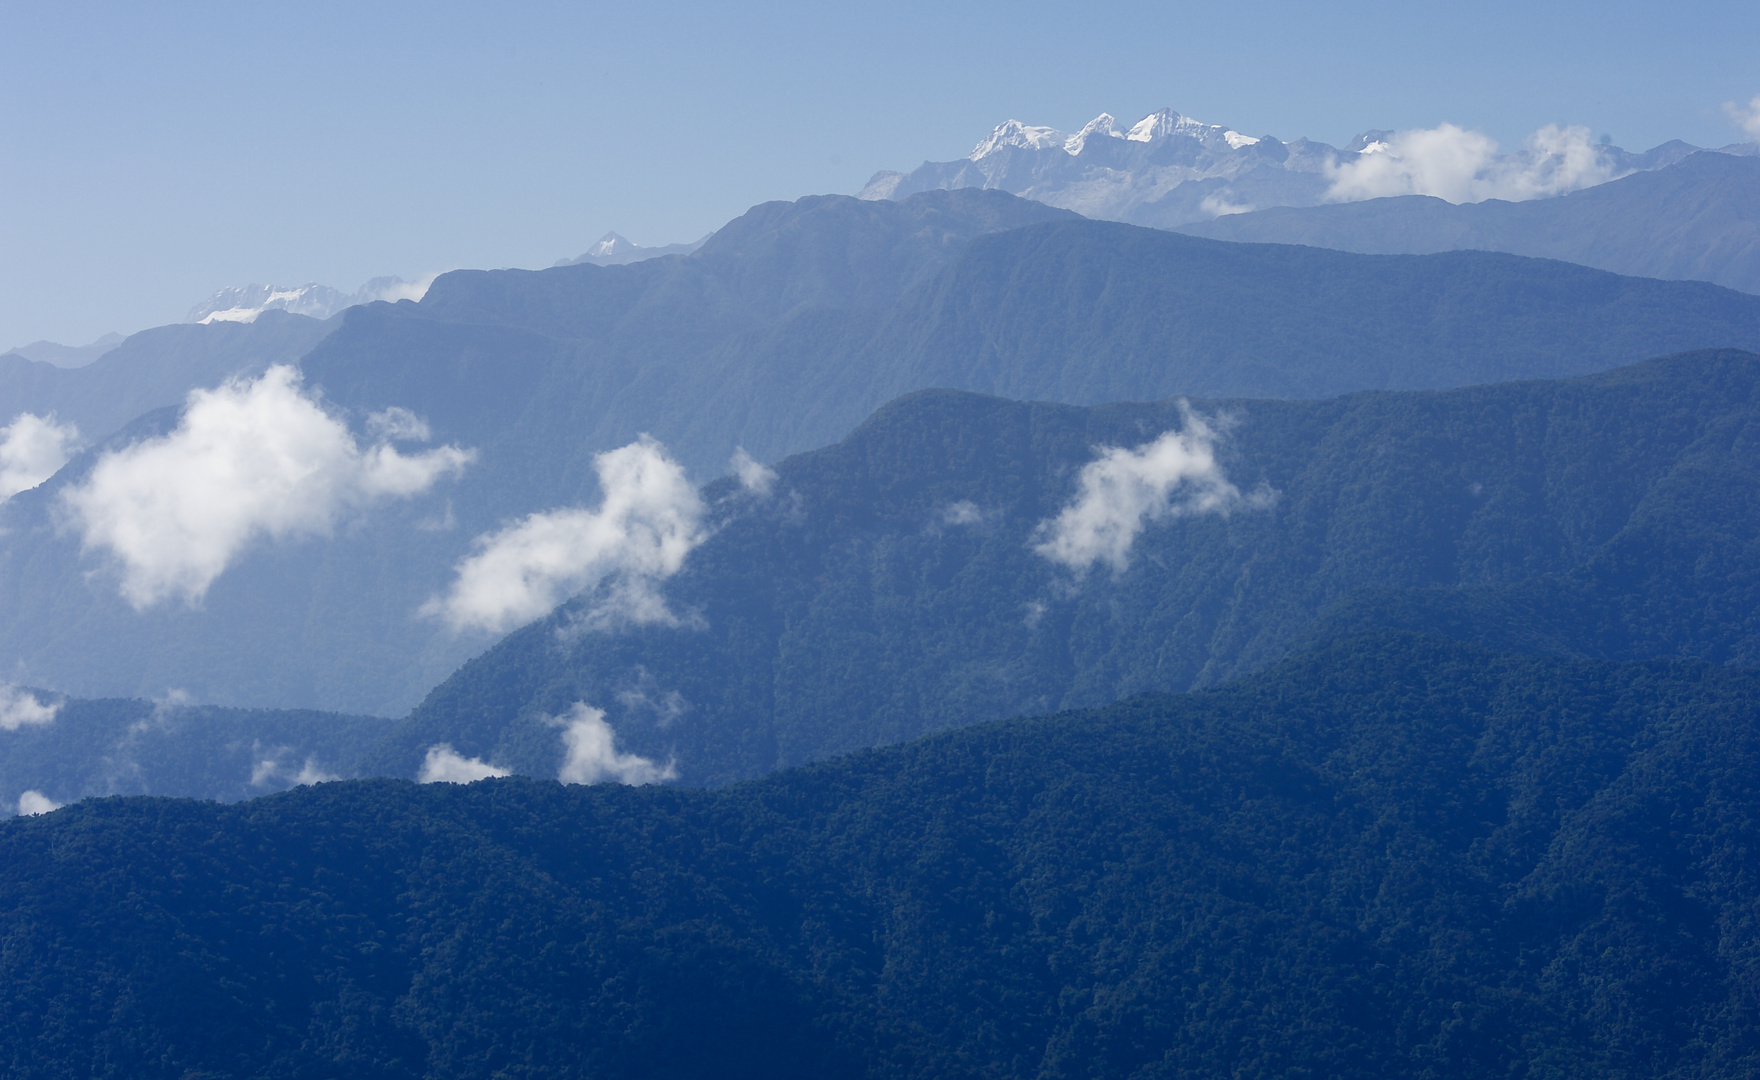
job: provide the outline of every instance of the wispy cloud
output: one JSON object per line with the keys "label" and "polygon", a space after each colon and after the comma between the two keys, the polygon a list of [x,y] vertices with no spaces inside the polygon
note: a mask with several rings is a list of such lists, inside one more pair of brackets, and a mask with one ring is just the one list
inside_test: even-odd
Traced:
{"label": "wispy cloud", "polygon": [[176,596],[196,604],[231,562],[254,540],[328,534],[341,514],[382,499],[413,496],[472,462],[475,453],[452,445],[406,455],[389,441],[426,428],[404,409],[377,415],[381,440],[363,448],[345,425],[301,389],[299,372],[289,366],[275,366],[255,380],[233,380],[216,389],[193,391],[176,430],[102,455],[85,482],[63,494],[65,506],[87,549],[106,549],[122,566],[121,594],[138,610]]}
{"label": "wispy cloud", "polygon": [[79,445],[80,435],[74,424],[58,424],[53,415],[44,417],[22,412],[8,425],[0,428],[0,501],[41,484],[66,464]]}
{"label": "wispy cloud", "polygon": [[49,798],[41,792],[33,789],[25,791],[20,795],[17,805],[17,813],[21,816],[33,816],[51,812],[60,808],[62,804],[56,802]]}
{"label": "wispy cloud", "polygon": [[592,615],[600,623],[677,623],[655,586],[679,570],[690,552],[705,538],[702,501],[680,467],[658,442],[644,435],[639,441],[596,456],[595,464],[604,498],[597,509],[572,508],[535,513],[505,529],[476,539],[477,552],[459,564],[451,590],[424,605],[422,613],[443,617],[455,630],[478,629],[499,632],[546,615],[568,596],[608,581],[611,586]]}
{"label": "wispy cloud", "polygon": [[[338,774],[331,773],[319,766],[314,757],[307,757],[299,769],[295,770],[282,759],[291,748],[282,747],[267,756],[260,756],[253,766],[251,778],[251,786],[263,788],[308,786],[340,779]],[[258,754],[263,753],[258,746]]]}
{"label": "wispy cloud", "polygon": [[456,752],[450,744],[441,743],[431,747],[427,752],[418,776],[418,783],[469,783],[484,779],[509,776],[511,771],[490,764],[480,759],[466,757]]}
{"label": "wispy cloud", "polygon": [[775,471],[753,459],[743,447],[738,447],[732,456],[730,464],[736,476],[745,490],[762,497],[769,495],[777,478]]}
{"label": "wispy cloud", "polygon": [[1358,157],[1329,169],[1329,199],[1344,202],[1402,195],[1430,195],[1457,204],[1494,199],[1520,201],[1560,194],[1612,180],[1619,174],[1610,159],[1595,146],[1588,128],[1547,125],[1528,136],[1520,152],[1500,157],[1498,144],[1485,134],[1445,123],[1434,128],[1400,131],[1369,145]]}
{"label": "wispy cloud", "polygon": [[15,731],[27,726],[41,726],[52,722],[64,704],[59,701],[43,703],[33,693],[8,684],[0,683],[0,730]]}
{"label": "wispy cloud", "polygon": [[1238,507],[1268,505],[1272,498],[1268,491],[1244,495],[1228,480],[1215,455],[1216,435],[1210,424],[1189,409],[1184,409],[1184,426],[1136,448],[1098,447],[1096,458],[1080,470],[1076,498],[1053,519],[1040,523],[1035,532],[1035,552],[1080,574],[1099,561],[1120,572],[1127,568],[1133,542],[1148,522],[1180,516],[1211,513],[1226,514]]}
{"label": "wispy cloud", "polygon": [[661,767],[650,759],[633,754],[618,753],[615,748],[615,734],[604,718],[604,711],[577,701],[567,713],[553,721],[563,727],[562,734],[566,755],[557,779],[569,784],[590,784],[607,781],[636,786],[676,779],[677,773],[673,762]]}
{"label": "wispy cloud", "polygon": [[1724,110],[1736,126],[1745,132],[1750,139],[1760,142],[1760,95],[1756,95],[1745,104],[1732,101],[1724,103]]}

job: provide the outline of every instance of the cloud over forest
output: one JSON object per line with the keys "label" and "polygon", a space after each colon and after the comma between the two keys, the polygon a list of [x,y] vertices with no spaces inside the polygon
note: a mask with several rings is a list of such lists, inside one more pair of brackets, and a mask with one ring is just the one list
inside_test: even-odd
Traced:
{"label": "cloud over forest", "polygon": [[402,409],[374,417],[379,439],[363,447],[345,425],[302,388],[296,369],[277,365],[254,380],[234,379],[215,389],[193,391],[174,431],[103,454],[86,480],[63,495],[67,515],[87,549],[108,552],[122,567],[121,595],[138,610],[175,597],[193,605],[252,542],[328,534],[341,516],[379,501],[418,495],[442,478],[461,472],[475,452],[450,445],[413,453],[399,451],[392,439],[426,434],[425,426]]}

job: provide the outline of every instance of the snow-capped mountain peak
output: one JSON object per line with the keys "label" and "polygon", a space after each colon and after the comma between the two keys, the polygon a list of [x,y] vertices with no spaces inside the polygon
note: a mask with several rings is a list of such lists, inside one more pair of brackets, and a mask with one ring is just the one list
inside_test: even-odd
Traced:
{"label": "snow-capped mountain peak", "polygon": [[1067,134],[1053,128],[1029,126],[1011,119],[995,128],[989,137],[979,143],[968,158],[974,162],[992,154],[1005,147],[1015,147],[1032,150],[1040,150],[1063,146],[1070,139]]}
{"label": "snow-capped mountain peak", "polygon": [[615,258],[637,250],[637,245],[613,231],[609,231],[602,237],[582,257],[597,260]]}
{"label": "snow-capped mountain peak", "polygon": [[1079,133],[1068,138],[1064,144],[1064,149],[1070,156],[1077,156],[1081,154],[1090,138],[1124,138],[1126,134],[1117,127],[1116,120],[1111,114],[1103,112],[1087,123]]}
{"label": "snow-capped mountain peak", "polygon": [[908,173],[878,171],[859,194],[864,199],[896,199],[932,189],[975,187],[998,189],[1095,217],[1167,228],[1270,206],[1304,206],[1410,194],[1431,196],[1458,203],[1494,198],[1515,201],[1564,194],[1635,171],[1667,167],[1696,149],[1673,141],[1639,155],[1593,141],[1588,128],[1547,125],[1505,152],[1486,134],[1445,123],[1429,129],[1363,132],[1342,149],[1303,138],[1285,142],[1199,121],[1164,107],[1121,131],[1114,116],[1103,112],[1074,135],[1013,120],[999,126],[964,160],[926,163]]}

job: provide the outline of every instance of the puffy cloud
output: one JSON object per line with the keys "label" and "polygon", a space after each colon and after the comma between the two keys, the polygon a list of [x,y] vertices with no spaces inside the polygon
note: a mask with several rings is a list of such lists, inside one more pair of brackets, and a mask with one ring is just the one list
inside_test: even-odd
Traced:
{"label": "puffy cloud", "polygon": [[654,587],[657,582],[677,572],[690,552],[705,538],[702,502],[684,472],[657,441],[645,436],[636,442],[598,455],[594,461],[603,495],[598,509],[572,508],[536,513],[501,531],[476,539],[477,552],[460,563],[450,592],[427,602],[422,613],[441,616],[456,630],[474,628],[499,632],[546,615],[568,596],[608,581],[612,585],[590,616],[589,622],[678,623]]}
{"label": "puffy cloud", "polygon": [[1208,513],[1226,514],[1239,505],[1260,506],[1270,503],[1269,492],[1245,496],[1227,479],[1215,456],[1215,433],[1203,419],[1186,409],[1183,430],[1169,431],[1139,448],[1099,447],[1096,458],[1080,470],[1077,496],[1058,516],[1037,526],[1035,552],[1080,573],[1103,561],[1119,572],[1128,567],[1130,549],[1147,522],[1165,518]]}
{"label": "puffy cloud", "polygon": [[27,790],[20,795],[17,805],[17,811],[20,816],[33,816],[51,812],[60,808],[62,804],[55,802],[38,790]]}
{"label": "puffy cloud", "polygon": [[1329,199],[1342,202],[1414,194],[1434,196],[1453,203],[1477,202],[1493,198],[1518,201],[1560,194],[1612,180],[1617,174],[1613,165],[1592,142],[1589,128],[1548,125],[1529,135],[1521,152],[1499,157],[1498,144],[1487,135],[1446,123],[1434,128],[1400,131],[1367,146],[1354,160],[1330,168]]}
{"label": "puffy cloud", "polygon": [[43,417],[30,413],[21,413],[8,425],[0,429],[0,501],[41,484],[66,464],[78,446],[79,434],[75,426],[58,424],[53,415]]}
{"label": "puffy cloud", "polygon": [[15,731],[22,727],[46,725],[54,720],[62,706],[62,702],[43,703],[33,694],[9,684],[0,683],[0,730]]}
{"label": "puffy cloud", "polygon": [[[83,484],[64,493],[65,505],[87,549],[107,549],[123,566],[122,595],[138,610],[177,595],[193,605],[246,546],[259,539],[328,534],[340,514],[381,499],[414,496],[473,461],[475,452],[451,446],[405,455],[384,439],[363,449],[345,425],[302,391],[296,369],[277,365],[255,380],[233,380],[214,390],[194,390],[176,430],[103,455]],[[420,421],[399,409],[395,418],[378,421],[382,432],[394,428],[407,437]]]}
{"label": "puffy cloud", "polygon": [[484,779],[511,775],[509,770],[497,767],[479,759],[465,757],[459,754],[448,744],[442,743],[432,747],[427,751],[424,762],[418,775],[418,783],[469,783]]}
{"label": "puffy cloud", "polygon": [[778,475],[774,471],[753,459],[742,447],[738,447],[732,457],[730,465],[741,484],[747,491],[760,496],[769,496]]}
{"label": "puffy cloud", "polygon": [[628,785],[637,786],[675,779],[677,774],[673,762],[661,767],[649,759],[633,754],[619,754],[615,748],[615,734],[604,718],[604,711],[577,701],[568,713],[554,720],[563,727],[562,737],[567,755],[557,778],[567,784],[591,784],[609,780]]}
{"label": "puffy cloud", "polygon": [[1744,105],[1733,101],[1724,103],[1725,111],[1733,122],[1748,135],[1750,139],[1760,142],[1760,95],[1756,95]]}

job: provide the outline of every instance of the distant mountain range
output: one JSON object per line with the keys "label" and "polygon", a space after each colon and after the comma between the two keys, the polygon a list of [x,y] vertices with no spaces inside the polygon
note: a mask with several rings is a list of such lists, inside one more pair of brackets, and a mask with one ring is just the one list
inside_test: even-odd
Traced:
{"label": "distant mountain range", "polygon": [[584,264],[590,264],[603,266],[622,265],[670,254],[689,254],[700,248],[710,238],[706,236],[694,242],[647,247],[635,244],[615,232],[608,232],[585,253],[573,259],[562,259],[555,263],[556,267]]}
{"label": "distant mountain range", "polygon": [[1640,154],[1590,141],[1588,130],[1552,127],[1537,132],[1519,152],[1501,155],[1485,137],[1447,125],[1420,134],[1369,130],[1341,148],[1306,139],[1287,142],[1207,124],[1164,108],[1125,128],[1105,112],[1074,134],[1011,120],[997,127],[965,160],[926,163],[907,173],[881,171],[862,189],[862,199],[894,199],[929,190],[975,187],[1001,190],[1094,217],[1166,229],[1271,206],[1307,206],[1415,191],[1466,198],[1530,198],[1575,190],[1634,172],[1660,168],[1684,159],[1698,148],[1674,140]]}
{"label": "distant mountain range", "polygon": [[1558,259],[1621,273],[1659,278],[1702,280],[1760,294],[1760,157],[1703,152],[1668,166],[1553,198],[1519,202],[1496,200],[1457,205],[1436,198],[1416,195],[1323,206],[1271,208],[1182,225],[1180,231],[1224,240],[1300,244],[1365,253],[1400,254],[1479,249]]}
{"label": "distant mountain range", "polygon": [[82,367],[98,359],[124,341],[124,335],[117,333],[109,333],[84,346],[68,346],[45,340],[39,341],[12,349],[0,356],[18,356],[27,360],[67,369]]}
{"label": "distant mountain range", "polygon": [[[16,495],[0,509],[0,660],[15,680],[86,696],[154,697],[179,687],[204,702],[400,715],[487,641],[416,614],[447,586],[478,540],[531,513],[595,505],[601,494],[595,456],[651,434],[696,478],[723,474],[739,447],[764,463],[837,440],[888,398],[931,386],[1082,404],[1172,397],[1316,397],[1366,389],[1439,388],[1495,380],[1584,374],[1683,349],[1723,345],[1760,350],[1760,299],[1706,285],[1625,278],[1565,264],[1480,253],[1393,257],[1228,243],[1097,221],[993,191],[944,191],[884,202],[825,196],[753,208],[692,254],[624,265],[446,274],[420,302],[356,306],[332,324],[271,312],[254,324],[169,327],[100,361],[145,374],[166,357],[160,399],[174,405],[188,387],[278,356],[298,358],[308,384],[359,439],[392,408],[414,411],[435,445],[469,449],[476,457],[432,492],[351,515],[327,536],[263,538],[242,546],[194,607],[170,600],[137,612],[120,594],[115,560],[68,528],[61,493],[85,482],[104,453],[178,425],[178,409],[143,416],[119,431],[97,416],[79,421],[90,448],[42,488]],[[180,363],[151,342],[195,349],[205,381],[175,385]],[[70,416],[72,397],[31,399]],[[67,373],[19,360],[36,376]]]}
{"label": "distant mountain range", "polygon": [[411,282],[392,276],[372,279],[350,295],[315,282],[296,287],[252,285],[223,288],[191,309],[185,319],[188,323],[249,322],[265,311],[274,310],[325,320],[350,307],[377,301],[420,300],[433,277]]}

